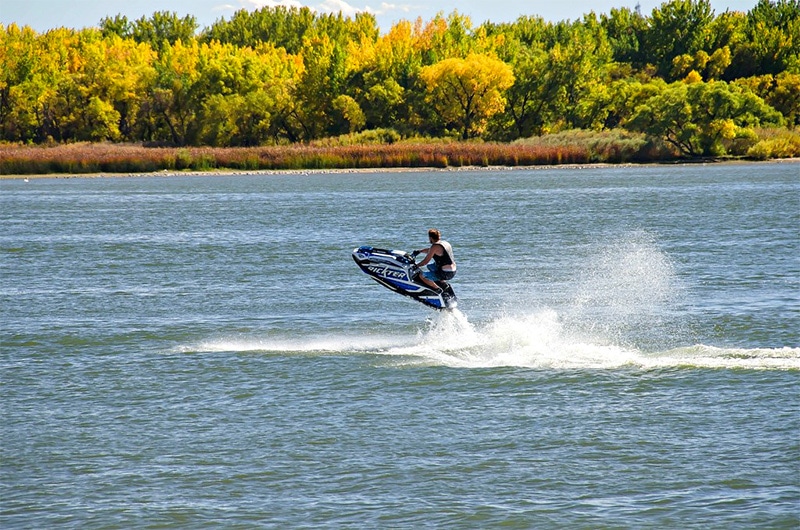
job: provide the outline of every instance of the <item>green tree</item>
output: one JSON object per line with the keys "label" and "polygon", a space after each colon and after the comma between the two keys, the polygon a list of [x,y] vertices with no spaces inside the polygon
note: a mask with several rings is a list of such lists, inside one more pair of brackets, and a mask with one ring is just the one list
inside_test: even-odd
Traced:
{"label": "green tree", "polygon": [[179,41],[187,42],[194,39],[198,26],[196,18],[190,15],[181,18],[174,12],[161,11],[153,13],[150,18],[142,17],[132,24],[131,36],[136,42],[149,44],[154,50],[162,50],[166,44],[173,45]]}
{"label": "green tree", "polygon": [[644,81],[632,77],[613,81],[609,87],[609,99],[607,109],[606,128],[626,127],[634,116],[636,110],[650,99],[663,93],[667,85],[661,78]]}
{"label": "green tree", "polygon": [[800,74],[787,72],[783,72],[775,77],[775,84],[774,89],[766,98],[766,102],[777,110],[782,113],[788,124],[792,127],[800,126]]}
{"label": "green tree", "polygon": [[651,15],[649,27],[645,33],[643,40],[651,60],[656,67],[659,75],[668,80],[672,79],[673,58],[683,55],[694,56],[698,51],[706,49],[710,35],[709,31],[714,18],[713,13],[709,0],[669,0],[653,10]]}
{"label": "green tree", "polygon": [[366,128],[390,127],[405,130],[410,133],[414,133],[416,125],[413,110],[419,106],[421,92],[416,84],[422,60],[417,50],[418,41],[411,22],[402,21],[392,26],[387,33],[374,40],[367,37],[349,43],[346,50],[347,92],[360,106],[364,114]]}
{"label": "green tree", "polygon": [[[605,106],[607,97],[605,89],[608,67],[612,60],[612,51],[605,32],[592,12],[581,21],[571,25],[567,30],[561,50],[561,54],[551,53],[549,68],[558,76],[558,83],[561,87],[558,113],[563,116],[567,128],[578,128],[595,129],[601,127],[605,119]],[[553,52],[559,47],[555,46]]]}
{"label": "green tree", "polygon": [[525,47],[515,54],[513,66],[515,82],[506,92],[507,102],[503,126],[504,132],[499,136],[509,138],[524,138],[543,133],[549,125],[556,120],[555,109],[552,104],[557,95],[559,88],[558,80],[548,68],[549,56],[543,49],[531,47]]}
{"label": "green tree", "polygon": [[748,12],[743,41],[732,50],[731,78],[748,77],[765,74],[776,75],[787,70],[791,73],[800,73],[800,10],[800,0],[759,0],[756,6]]}
{"label": "green tree", "polygon": [[99,26],[104,37],[116,35],[124,39],[132,39],[139,43],[149,44],[154,50],[162,50],[165,44],[173,44],[178,41],[186,42],[194,38],[198,28],[196,17],[189,15],[181,18],[174,12],[160,11],[154,13],[149,18],[144,16],[134,22],[130,21],[126,16],[117,14],[113,17],[104,17],[100,22]]}
{"label": "green tree", "polygon": [[638,69],[644,65],[643,39],[648,27],[648,21],[641,13],[638,8],[633,10],[627,8],[611,9],[609,14],[600,14],[600,22],[606,32],[611,47],[614,60],[621,63],[629,63]]}
{"label": "green tree", "polygon": [[800,125],[800,74],[784,72],[776,76],[768,74],[735,80],[736,84],[764,99],[765,102],[780,112],[790,128]]}
{"label": "green tree", "polygon": [[332,102],[332,108],[335,113],[332,134],[343,134],[356,132],[362,130],[366,122],[366,118],[360,106],[352,97],[343,94],[335,98]]}
{"label": "green tree", "polygon": [[164,142],[180,146],[190,143],[197,128],[197,116],[202,104],[202,100],[196,88],[200,73],[198,68],[200,59],[200,45],[193,39],[185,44],[180,40],[172,44],[166,44],[155,63],[156,77],[150,89],[147,100],[142,106],[139,119],[142,130],[142,140],[154,142]]}
{"label": "green tree", "polygon": [[637,108],[636,113],[628,125],[630,129],[642,131],[654,136],[659,136],[679,150],[682,155],[690,157],[726,154],[725,143],[739,136],[751,135],[753,127],[782,124],[780,114],[751,92],[721,81],[706,83],[700,82],[688,84],[680,82],[669,85],[659,94],[652,97]]}
{"label": "green tree", "polygon": [[375,17],[369,13],[357,13],[354,18],[346,17],[339,12],[334,14],[320,14],[315,17],[313,27],[306,37],[320,37],[325,36],[343,47],[352,42],[359,42],[364,39],[373,43],[378,37],[379,31]]}
{"label": "green tree", "polygon": [[264,91],[257,91],[244,94],[231,94],[227,95],[213,94],[203,101],[201,112],[199,144],[225,147],[230,146],[253,146],[265,143],[271,138],[271,115],[270,110],[275,104]]}
{"label": "green tree", "polygon": [[283,135],[292,142],[313,140],[321,137],[333,130],[339,130],[341,125],[334,122],[337,115],[333,111],[333,101],[343,93],[347,73],[345,53],[341,46],[326,37],[327,36],[308,38],[301,53],[302,67],[293,88],[291,100],[276,118]]}
{"label": "green tree", "polygon": [[304,141],[371,128],[391,127],[406,135],[443,134],[506,140],[574,128],[637,127],[668,139],[688,156],[738,150],[754,123],[776,124],[777,110],[791,128],[799,124],[800,80],[800,0],[761,0],[747,13],[729,11],[715,17],[707,0],[667,0],[645,17],[637,9],[612,9],[608,15],[587,14],[580,21],[551,23],[537,17],[522,17],[511,23],[485,23],[474,29],[471,20],[457,11],[428,20],[400,21],[382,36],[373,15],[318,14],[307,8],[279,7],[237,12],[230,20],[220,20],[198,36],[195,18],[162,11],[132,22],[122,15],[102,19],[99,29],[72,30],[61,28],[38,34],[29,28],[0,25],[0,140],[28,142],[141,141],[182,145],[247,145]]}
{"label": "green tree", "polygon": [[[21,28],[14,23],[6,27],[0,24],[0,139],[11,141],[26,141],[35,137],[34,112],[32,99],[33,85],[27,90],[21,87],[31,83],[39,66],[37,57],[38,39],[34,31],[27,26]],[[41,92],[44,86],[35,90]]]}
{"label": "green tree", "polygon": [[108,140],[115,141],[119,140],[121,137],[119,126],[120,120],[120,115],[113,105],[97,96],[92,96],[83,110],[82,115],[82,123],[83,127],[78,131],[78,138],[94,141],[104,141]]}
{"label": "green tree", "polygon": [[492,122],[492,136],[505,140],[530,136],[543,133],[554,120],[553,109],[551,103],[556,97],[558,86],[556,78],[548,67],[549,56],[545,43],[551,32],[552,24],[539,17],[520,17],[515,23],[498,25],[488,24],[484,25],[488,33],[503,36],[503,42],[498,48],[499,58],[512,66],[515,79],[514,83],[505,93],[507,103],[504,112],[495,116]]}
{"label": "green tree", "polygon": [[221,19],[205,30],[201,37],[202,41],[208,43],[214,40],[235,45],[239,47],[255,47],[262,43],[271,43],[277,48],[284,48],[289,54],[297,54],[301,51],[306,34],[314,27],[315,14],[307,7],[298,8],[292,7],[277,6],[263,8],[252,12],[242,9],[238,11],[228,20]]}
{"label": "green tree", "polygon": [[133,25],[126,16],[118,14],[113,17],[105,17],[101,19],[99,26],[104,37],[108,37],[114,35],[124,39],[132,38],[133,30]]}
{"label": "green tree", "polygon": [[510,139],[572,128],[602,128],[607,121],[609,98],[607,87],[613,64],[613,51],[602,23],[594,14],[588,14],[583,20],[572,23],[549,24],[540,19],[521,19],[506,31],[508,37],[504,45],[499,47],[499,54],[514,67],[515,83],[506,93],[508,101],[505,114],[494,121],[493,130],[496,137]]}
{"label": "green tree", "polygon": [[415,40],[415,47],[421,58],[422,64],[430,65],[448,58],[457,57],[462,59],[474,51],[474,40],[472,36],[472,23],[470,18],[454,11],[446,17],[440,12],[431,20],[423,25],[422,20],[418,19],[414,28]]}
{"label": "green tree", "polygon": [[278,140],[279,134],[275,118],[288,104],[290,91],[297,71],[301,64],[298,58],[268,44],[263,44],[255,50],[248,47],[242,48],[216,42],[200,47],[201,56],[197,89],[204,96],[198,118],[199,143],[221,146],[252,146]]}

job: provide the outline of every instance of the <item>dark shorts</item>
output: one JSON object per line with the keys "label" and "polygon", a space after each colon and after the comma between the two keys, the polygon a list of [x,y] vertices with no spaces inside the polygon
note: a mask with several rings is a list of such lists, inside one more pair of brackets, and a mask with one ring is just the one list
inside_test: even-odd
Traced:
{"label": "dark shorts", "polygon": [[427,270],[423,272],[423,276],[428,279],[434,281],[447,281],[451,279],[455,276],[456,272],[452,271],[447,271],[441,270],[435,263],[431,263],[427,265]]}

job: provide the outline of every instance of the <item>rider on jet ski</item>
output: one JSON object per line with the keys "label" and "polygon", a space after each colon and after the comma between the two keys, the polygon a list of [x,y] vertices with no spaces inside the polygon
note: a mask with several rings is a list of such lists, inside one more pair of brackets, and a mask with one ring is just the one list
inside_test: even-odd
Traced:
{"label": "rider on jet ski", "polygon": [[[433,290],[438,294],[442,294],[442,288],[434,282],[438,281],[445,282],[451,279],[455,276],[457,269],[453,253],[452,247],[449,242],[441,239],[440,231],[436,229],[428,229],[428,236],[431,246],[427,248],[413,251],[416,254],[427,253],[422,261],[417,265],[421,268],[426,265],[429,267],[419,275],[419,279],[427,286]],[[432,259],[434,263],[428,264]]]}

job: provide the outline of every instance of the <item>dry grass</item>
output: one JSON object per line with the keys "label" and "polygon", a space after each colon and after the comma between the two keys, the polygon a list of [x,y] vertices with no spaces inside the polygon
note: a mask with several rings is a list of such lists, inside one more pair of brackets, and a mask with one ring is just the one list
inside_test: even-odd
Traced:
{"label": "dry grass", "polygon": [[647,162],[674,160],[675,154],[640,135],[615,132],[570,131],[560,134],[508,143],[484,142],[467,142],[415,139],[385,143],[352,143],[352,137],[339,143],[330,141],[318,144],[237,148],[185,147],[178,148],[146,147],[139,144],[79,143],[50,146],[0,144],[0,174],[12,175],[39,174],[135,173],[188,170],[203,171],[224,169],[241,170],[332,169],[367,168],[434,168],[480,166],[525,166],[598,163]]}
{"label": "dry grass", "polygon": [[44,147],[40,146],[0,145],[0,174],[37,174],[134,173],[164,170],[202,170],[225,169],[256,170],[372,168],[542,165],[584,163],[590,162],[588,151],[578,146],[551,146],[490,143],[428,143],[415,141],[378,145],[318,146],[298,145],[273,147],[227,148],[194,147],[180,148],[150,148],[132,144],[73,144]]}

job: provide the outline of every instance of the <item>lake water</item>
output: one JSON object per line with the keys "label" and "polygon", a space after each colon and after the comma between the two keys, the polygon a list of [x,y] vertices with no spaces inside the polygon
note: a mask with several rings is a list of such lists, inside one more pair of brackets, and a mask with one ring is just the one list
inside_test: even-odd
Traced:
{"label": "lake water", "polygon": [[[7,180],[0,182],[0,302],[2,310],[0,488],[0,525],[4,528],[268,527],[281,528],[799,528],[800,516],[800,163],[740,164],[456,171]],[[408,250],[425,246],[429,227],[438,227],[454,247],[460,271],[452,283],[461,303],[453,312],[436,312],[385,289],[358,270],[349,253],[360,244]]]}

